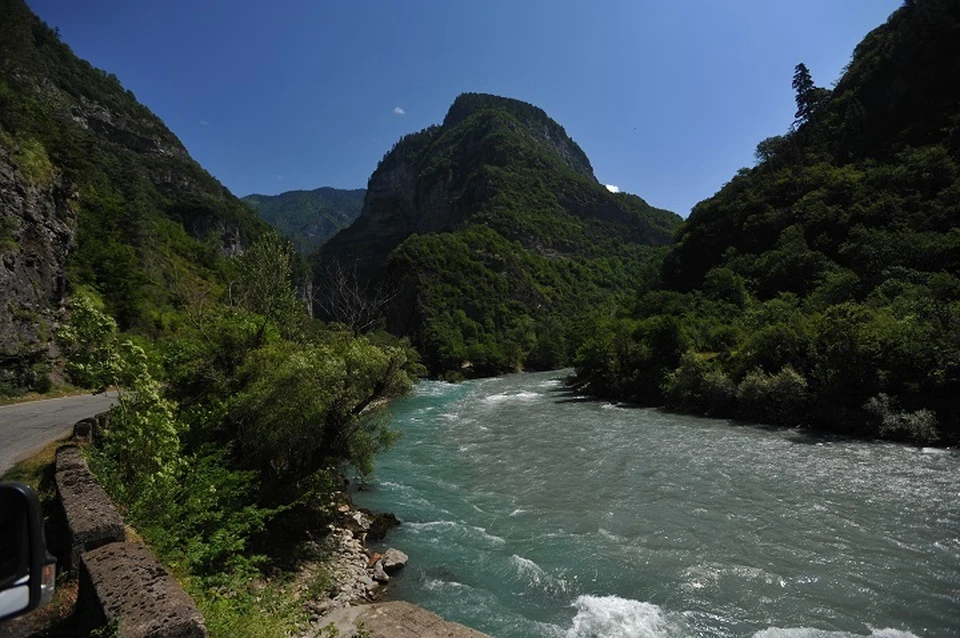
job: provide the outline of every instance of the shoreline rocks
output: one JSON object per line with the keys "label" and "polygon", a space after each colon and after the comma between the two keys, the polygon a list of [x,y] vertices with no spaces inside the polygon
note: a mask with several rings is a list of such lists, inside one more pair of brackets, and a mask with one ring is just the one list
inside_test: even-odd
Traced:
{"label": "shoreline rocks", "polygon": [[332,557],[334,586],[327,597],[307,601],[304,607],[313,614],[309,627],[301,634],[302,638],[327,638],[331,636],[350,638],[362,635],[371,638],[490,638],[486,635],[459,624],[446,621],[435,614],[410,603],[398,601],[378,602],[390,580],[408,563],[409,557],[401,551],[391,547],[382,553],[367,549],[366,542],[380,542],[388,530],[401,524],[396,516],[390,513],[378,514],[353,507],[347,495],[343,493],[337,522],[329,525],[328,550]]}
{"label": "shoreline rocks", "polygon": [[367,541],[376,542],[382,540],[387,530],[397,526],[401,522],[392,514],[376,514],[366,510],[356,509],[349,502],[336,508],[339,514],[337,522],[330,524],[326,542],[332,559],[331,563],[334,586],[327,597],[306,601],[305,606],[313,615],[314,622],[324,625],[324,616],[334,610],[370,603],[379,599],[391,576],[406,564],[408,557],[401,551],[391,548],[383,554],[369,550],[366,546]]}

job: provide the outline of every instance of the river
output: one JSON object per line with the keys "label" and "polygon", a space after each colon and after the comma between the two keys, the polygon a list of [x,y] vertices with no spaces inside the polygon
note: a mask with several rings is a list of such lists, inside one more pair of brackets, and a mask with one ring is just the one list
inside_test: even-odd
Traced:
{"label": "river", "polygon": [[765,428],[577,398],[563,388],[557,373],[536,373],[450,384],[430,381],[420,383],[412,396],[392,404],[393,422],[404,434],[395,447],[380,457],[371,490],[355,494],[357,505],[395,513],[403,522],[386,540],[410,555],[410,564],[390,585],[390,597],[410,601],[499,638],[557,637],[580,638],[735,636],[808,638],[876,636],[886,638],[960,636],[960,455],[956,451],[811,436],[801,431]]}

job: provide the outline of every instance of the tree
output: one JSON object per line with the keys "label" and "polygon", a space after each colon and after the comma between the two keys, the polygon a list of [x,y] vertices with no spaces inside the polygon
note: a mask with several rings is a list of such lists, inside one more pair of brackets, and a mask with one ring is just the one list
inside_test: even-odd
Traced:
{"label": "tree", "polygon": [[409,372],[416,367],[415,356],[404,346],[376,346],[365,337],[354,337],[346,333],[329,333],[323,343],[298,344],[281,341],[251,353],[241,372],[244,384],[229,402],[229,417],[238,427],[240,450],[254,469],[261,469],[281,483],[306,477],[323,468],[346,461],[364,473],[370,473],[374,454],[387,447],[395,436],[385,420],[378,419],[375,408],[385,400],[406,393],[413,384]]}
{"label": "tree", "polygon": [[808,68],[802,62],[795,67],[792,84],[796,97],[797,110],[795,114],[795,125],[802,125],[808,120],[829,92],[828,90],[815,86]]}
{"label": "tree", "polygon": [[261,236],[238,261],[239,278],[231,284],[231,300],[240,307],[259,314],[274,322],[286,338],[295,338],[300,336],[307,313],[304,303],[298,298],[292,283],[293,262],[295,254],[289,242],[274,232],[268,232]]}
{"label": "tree", "polygon": [[323,318],[349,326],[357,334],[365,332],[373,328],[387,305],[394,300],[398,293],[396,289],[391,290],[383,283],[373,285],[369,280],[361,281],[355,262],[352,267],[345,267],[338,260],[324,266],[316,276],[315,300],[320,309]]}

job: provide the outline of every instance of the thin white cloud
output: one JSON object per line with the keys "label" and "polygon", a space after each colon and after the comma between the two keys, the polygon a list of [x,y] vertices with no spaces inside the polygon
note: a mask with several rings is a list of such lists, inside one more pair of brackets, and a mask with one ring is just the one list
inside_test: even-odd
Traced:
{"label": "thin white cloud", "polygon": [[199,122],[201,126],[207,126],[209,125],[209,121],[205,119],[201,119]]}
{"label": "thin white cloud", "polygon": [[405,115],[405,110],[398,106],[394,108],[394,113],[397,115]]}
{"label": "thin white cloud", "polygon": [[280,174],[277,175],[277,180],[281,180],[282,181],[284,179],[284,175]]}
{"label": "thin white cloud", "polygon": [[609,192],[614,193],[618,193],[620,192],[620,188],[618,186],[610,184],[606,184],[604,185]]}

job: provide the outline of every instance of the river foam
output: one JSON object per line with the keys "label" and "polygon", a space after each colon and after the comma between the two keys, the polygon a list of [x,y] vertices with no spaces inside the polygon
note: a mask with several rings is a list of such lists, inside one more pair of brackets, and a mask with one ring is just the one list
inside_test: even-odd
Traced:
{"label": "river foam", "polygon": [[577,611],[571,626],[565,634],[566,638],[680,638],[683,634],[681,627],[667,619],[660,607],[655,604],[613,596],[599,596],[585,595],[577,598],[573,605]]}

